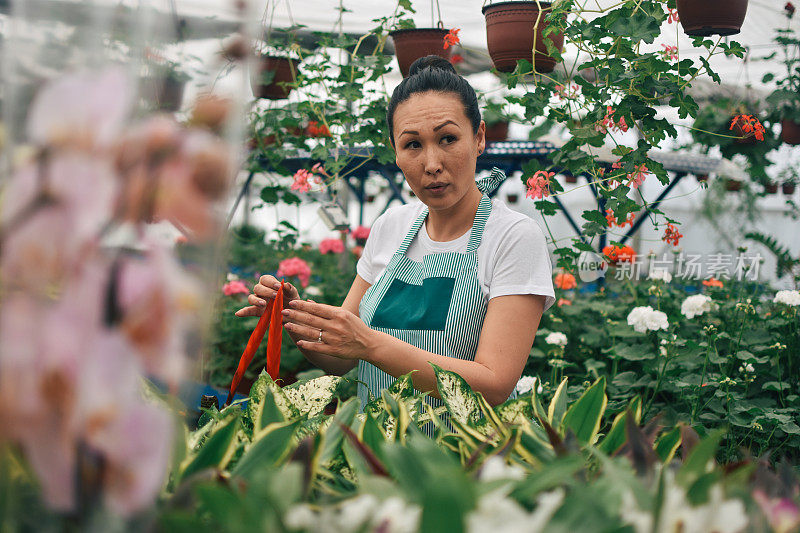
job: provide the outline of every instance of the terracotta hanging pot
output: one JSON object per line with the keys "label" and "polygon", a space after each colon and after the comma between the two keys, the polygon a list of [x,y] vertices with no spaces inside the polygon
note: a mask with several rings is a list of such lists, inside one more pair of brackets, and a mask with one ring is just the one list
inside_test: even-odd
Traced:
{"label": "terracotta hanging pot", "polygon": [[578,181],[577,177],[571,174],[564,174],[565,180],[566,183],[574,184]]}
{"label": "terracotta hanging pot", "polygon": [[444,36],[448,34],[449,30],[441,28],[416,28],[396,30],[389,33],[393,40],[398,63],[403,77],[407,77],[411,65],[416,59],[430,55],[438,55],[450,61],[452,47],[444,48]]}
{"label": "terracotta hanging pot", "polygon": [[781,140],[787,144],[794,145],[800,144],[800,123],[789,120],[782,120],[781,123],[782,128],[781,133]]}
{"label": "terracotta hanging pot", "polygon": [[486,125],[485,137],[487,142],[498,142],[507,140],[508,136],[509,124],[510,123],[502,121],[491,125]]}
{"label": "terracotta hanging pot", "polygon": [[[292,89],[291,87],[280,85],[282,83],[289,83],[294,81],[299,61],[295,59],[265,55],[259,58],[257,74],[251,78],[252,89],[255,97],[275,100],[287,98]],[[261,82],[266,72],[275,72],[270,82],[265,84]]]}
{"label": "terracotta hanging pot", "polygon": [[742,182],[738,180],[730,179],[726,179],[725,184],[725,188],[727,191],[736,192],[741,190],[742,186]]}
{"label": "terracotta hanging pot", "polygon": [[745,17],[748,5],[748,0],[677,0],[677,9],[680,21],[685,33],[692,36],[707,36],[715,34],[725,36],[739,33]]}
{"label": "terracotta hanging pot", "polygon": [[516,204],[519,198],[518,194],[514,194],[512,193],[507,195],[507,201],[512,204]]}
{"label": "terracotta hanging pot", "polygon": [[786,195],[790,195],[794,194],[796,186],[794,183],[788,182],[784,182],[781,186],[782,192]]}
{"label": "terracotta hanging pot", "polygon": [[774,182],[769,182],[764,186],[765,188],[765,192],[768,194],[776,194],[778,189],[778,184]]}
{"label": "terracotta hanging pot", "polygon": [[[543,34],[546,24],[543,17],[552,9],[550,2],[524,1],[520,2],[501,2],[484,6],[482,10],[486,20],[488,50],[496,70],[503,72],[511,72],[516,68],[517,60],[526,60],[531,62],[537,72],[552,72],[556,64],[556,59],[548,55]],[[562,50],[564,38],[563,33],[551,34],[546,37],[556,49]],[[532,58],[535,36],[536,52]]]}
{"label": "terracotta hanging pot", "polygon": [[146,101],[150,102],[159,110],[173,112],[179,110],[183,99],[185,82],[169,77],[160,77],[152,76],[141,79],[141,95]]}

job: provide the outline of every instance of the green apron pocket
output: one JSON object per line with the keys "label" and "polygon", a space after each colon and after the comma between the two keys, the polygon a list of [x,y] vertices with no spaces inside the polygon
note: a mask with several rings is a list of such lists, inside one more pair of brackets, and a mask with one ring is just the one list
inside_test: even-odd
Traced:
{"label": "green apron pocket", "polygon": [[448,311],[453,294],[455,278],[443,277],[431,277],[423,279],[422,285],[409,284],[395,278],[379,303],[371,322],[372,326],[390,329],[411,330],[428,330],[441,331],[445,329]]}

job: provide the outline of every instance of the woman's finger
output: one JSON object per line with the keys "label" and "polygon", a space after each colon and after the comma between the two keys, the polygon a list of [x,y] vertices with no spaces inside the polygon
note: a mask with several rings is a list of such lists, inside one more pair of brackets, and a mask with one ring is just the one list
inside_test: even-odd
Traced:
{"label": "woman's finger", "polygon": [[235,316],[242,317],[257,316],[261,316],[264,311],[264,307],[252,306],[247,306],[249,307],[244,307],[240,309],[235,312]]}
{"label": "woman's finger", "polygon": [[301,339],[315,342],[319,339],[319,335],[320,329],[307,326],[291,322],[290,323],[286,323],[284,327],[291,332],[296,334],[303,338]]}
{"label": "woman's finger", "polygon": [[311,301],[305,301],[297,299],[290,302],[290,306],[294,309],[305,312],[327,319],[334,319],[341,308],[333,306],[317,303]]}
{"label": "woman's finger", "polygon": [[262,298],[263,299],[274,299],[277,294],[277,289],[273,289],[269,287],[263,285],[259,283],[253,287],[253,293]]}
{"label": "woman's finger", "polygon": [[318,330],[322,329],[324,330],[329,324],[327,320],[311,314],[291,309],[286,309],[282,311],[283,318],[297,324],[301,324],[315,328]]}
{"label": "woman's finger", "polygon": [[248,303],[254,306],[259,306],[257,307],[265,308],[266,306],[266,301],[253,294],[249,294],[251,295],[248,295]]}

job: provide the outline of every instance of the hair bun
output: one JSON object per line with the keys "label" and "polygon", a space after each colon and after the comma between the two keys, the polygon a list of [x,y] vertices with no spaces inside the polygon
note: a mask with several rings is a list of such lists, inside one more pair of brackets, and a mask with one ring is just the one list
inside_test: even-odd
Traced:
{"label": "hair bun", "polygon": [[409,68],[409,77],[413,76],[426,68],[445,70],[453,74],[458,75],[453,65],[446,59],[438,55],[429,55],[416,59]]}

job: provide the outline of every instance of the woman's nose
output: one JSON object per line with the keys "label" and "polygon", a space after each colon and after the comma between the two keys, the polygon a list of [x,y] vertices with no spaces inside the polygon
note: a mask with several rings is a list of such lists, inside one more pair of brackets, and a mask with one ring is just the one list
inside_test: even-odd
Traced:
{"label": "woman's nose", "polygon": [[425,173],[435,175],[442,171],[442,164],[441,155],[438,149],[434,148],[425,151],[423,161]]}

